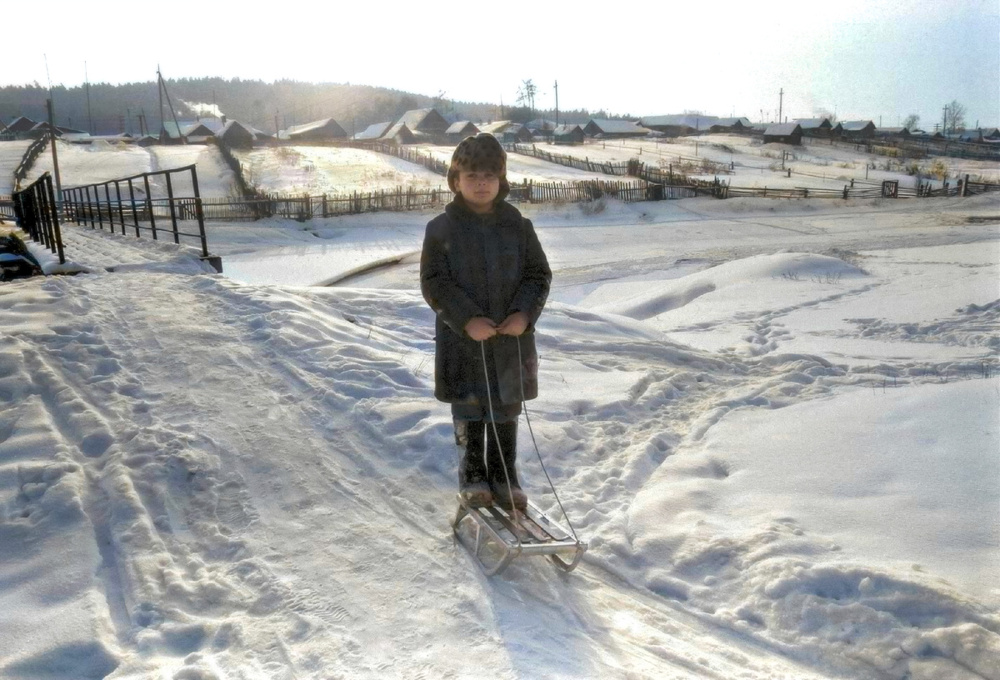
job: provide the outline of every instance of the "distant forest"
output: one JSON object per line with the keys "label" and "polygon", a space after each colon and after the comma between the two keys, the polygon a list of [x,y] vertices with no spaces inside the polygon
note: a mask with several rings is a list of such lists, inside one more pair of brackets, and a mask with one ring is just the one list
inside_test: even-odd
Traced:
{"label": "distant forest", "polygon": [[[178,121],[210,116],[213,104],[230,120],[234,119],[273,134],[276,124],[281,128],[332,117],[349,132],[359,132],[370,124],[398,119],[407,110],[432,106],[451,120],[470,120],[477,123],[504,120],[523,122],[540,117],[555,120],[555,112],[487,103],[461,102],[373,86],[329,83],[316,84],[285,80],[268,83],[261,80],[208,78],[165,80]],[[71,87],[55,86],[51,92],[57,125],[99,134],[140,133],[140,115],[145,117],[145,128],[157,135],[161,125],[159,91],[155,81],[124,84],[91,83],[89,87],[89,112],[86,86]],[[47,119],[46,101],[50,96],[49,90],[36,83],[30,85],[0,87],[0,120],[7,123],[20,115],[39,121]],[[572,110],[559,113],[559,122],[584,123],[592,117],[609,117],[602,111]],[[168,104],[164,101],[162,117],[171,120]]]}

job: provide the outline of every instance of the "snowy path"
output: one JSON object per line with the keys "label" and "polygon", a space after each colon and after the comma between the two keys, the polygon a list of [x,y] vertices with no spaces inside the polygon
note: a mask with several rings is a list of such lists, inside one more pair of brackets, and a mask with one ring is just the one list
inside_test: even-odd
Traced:
{"label": "snowy path", "polygon": [[[539,324],[542,396],[530,406],[534,433],[567,511],[591,548],[579,570],[566,576],[543,561],[520,561],[500,578],[486,579],[451,535],[455,462],[448,408],[431,400],[432,314],[413,289],[293,287],[243,284],[209,273],[185,248],[68,227],[67,251],[93,273],[13,282],[0,289],[0,598],[0,673],[16,677],[148,678],[503,677],[770,678],[996,679],[1000,632],[988,556],[1000,522],[988,517],[993,466],[988,456],[996,380],[974,374],[995,361],[1000,308],[989,282],[1000,266],[995,225],[969,225],[963,211],[991,211],[993,204],[939,202],[940,213],[878,209],[720,214],[712,202],[686,202],[643,224],[629,206],[575,225],[573,214],[543,213],[535,220],[563,287]],[[308,235],[296,223],[232,226],[214,232],[223,251],[245,253],[254,238],[287,245],[322,238],[336,268],[418,237],[420,215],[400,215],[379,231],[381,216],[331,221]],[[924,560],[900,537],[889,559],[877,558],[854,537],[871,530],[862,501],[899,511],[902,482],[922,524],[942,512],[950,549],[970,551],[966,574],[951,575],[946,551]],[[871,435],[839,418],[833,432],[878,461],[869,476],[810,475],[811,468],[850,457],[833,444],[810,451],[788,432],[788,420],[813,423],[862,408],[866,429],[897,434],[863,450]],[[931,453],[962,449],[974,477],[949,480],[946,491],[964,502],[955,510],[906,462],[914,444]],[[909,415],[928,404],[960,410],[985,430],[967,443],[957,432],[924,430]],[[545,510],[556,511],[522,425],[521,468],[529,492]],[[780,252],[781,246],[827,248],[846,242],[899,250],[857,253],[868,272],[829,255]],[[825,531],[801,489],[811,489],[833,516],[859,518]],[[713,256],[727,264],[676,263],[686,253]],[[725,297],[753,290],[754,306]],[[895,370],[900,390],[886,390],[887,369]],[[832,266],[844,279],[835,284],[819,277]],[[747,334],[734,350],[720,340]],[[964,528],[977,513],[981,535]],[[673,341],[687,328],[692,344]],[[936,422],[962,421],[944,411]]]}

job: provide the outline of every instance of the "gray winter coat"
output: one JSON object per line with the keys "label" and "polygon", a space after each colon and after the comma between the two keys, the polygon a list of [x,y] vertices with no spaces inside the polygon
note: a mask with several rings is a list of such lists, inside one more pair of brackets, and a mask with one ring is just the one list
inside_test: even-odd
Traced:
{"label": "gray winter coat", "polygon": [[521,379],[523,373],[523,397],[530,400],[537,396],[537,355],[533,328],[548,297],[552,273],[531,222],[509,203],[501,202],[492,215],[480,216],[470,212],[459,199],[446,206],[445,213],[428,222],[422,253],[420,275],[423,297],[436,313],[435,397],[443,402],[487,405],[487,392],[480,343],[472,340],[463,330],[472,317],[488,317],[498,324],[511,314],[520,311],[529,317],[529,327],[520,337],[521,363],[518,362],[518,337],[499,335],[484,342],[494,404],[514,404],[522,400]]}

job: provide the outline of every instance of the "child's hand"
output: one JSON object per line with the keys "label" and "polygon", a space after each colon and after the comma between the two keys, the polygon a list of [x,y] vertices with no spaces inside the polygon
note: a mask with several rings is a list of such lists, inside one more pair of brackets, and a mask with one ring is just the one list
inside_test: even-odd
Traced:
{"label": "child's hand", "polygon": [[493,321],[486,317],[474,317],[467,322],[464,331],[475,341],[482,341],[490,338],[497,334],[497,329]]}
{"label": "child's hand", "polygon": [[527,314],[523,312],[515,312],[508,316],[496,329],[497,333],[512,336],[519,336],[524,333],[527,328],[529,321]]}

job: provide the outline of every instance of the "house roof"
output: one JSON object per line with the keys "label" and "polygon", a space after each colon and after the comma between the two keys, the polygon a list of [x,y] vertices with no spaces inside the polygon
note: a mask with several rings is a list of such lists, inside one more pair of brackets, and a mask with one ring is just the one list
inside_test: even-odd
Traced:
{"label": "house roof", "polygon": [[223,137],[232,129],[241,129],[243,130],[252,136],[256,137],[256,133],[249,127],[235,120],[231,120],[222,126],[215,132],[216,136]]}
{"label": "house roof", "polygon": [[446,123],[448,122],[432,107],[428,108],[416,109],[405,112],[396,124],[405,124],[410,131],[415,131],[425,122],[428,117],[438,117]]}
{"label": "house roof", "polygon": [[861,131],[871,126],[874,130],[875,126],[872,120],[856,120],[854,121],[842,121],[841,126],[844,131]]}
{"label": "house roof", "polygon": [[670,115],[664,115],[643,117],[639,120],[639,124],[646,127],[686,127],[697,130],[706,130],[720,120],[717,116],[712,116],[696,114],[672,114]]}
{"label": "house roof", "polygon": [[539,118],[541,119],[535,119],[525,124],[530,130],[540,130],[547,131],[554,130],[557,126],[555,122],[550,120]]}
{"label": "house roof", "polygon": [[578,124],[564,124],[556,128],[553,132],[554,135],[559,136],[571,134],[577,130],[581,132],[583,131],[582,127]]}
{"label": "house roof", "polygon": [[884,127],[876,129],[878,133],[884,135],[909,135],[910,131],[904,127]]}
{"label": "house roof", "polygon": [[592,119],[588,122],[588,126],[592,124],[606,134],[647,134],[649,130],[632,121],[620,120],[596,119]]}
{"label": "house roof", "polygon": [[394,124],[390,121],[385,122],[375,123],[368,126],[362,131],[353,136],[355,140],[374,140],[383,136]]}
{"label": "house roof", "polygon": [[479,132],[479,128],[469,121],[458,121],[450,125],[446,131],[447,134],[452,135],[461,134],[467,132],[470,127],[472,128],[472,133]]}
{"label": "house roof", "polygon": [[514,125],[511,121],[495,121],[495,122],[478,125],[478,129],[482,132],[485,132],[496,135],[504,132]]}
{"label": "house roof", "polygon": [[290,138],[321,130],[325,130],[333,136],[340,137],[346,137],[348,133],[332,118],[327,118],[300,125],[290,126],[285,132],[285,137]]}
{"label": "house roof", "polygon": [[27,131],[32,129],[38,122],[23,116],[19,116],[10,122],[7,127],[12,131]]}
{"label": "house roof", "polygon": [[383,138],[392,139],[400,135],[413,137],[413,133],[405,122],[396,122],[383,136]]}
{"label": "house roof", "polygon": [[747,117],[729,117],[727,118],[720,118],[713,122],[710,126],[731,127],[751,127],[752,124]]}
{"label": "house roof", "polygon": [[795,134],[797,130],[801,134],[801,127],[799,123],[791,122],[793,123],[773,124],[767,127],[764,132],[764,136],[789,136]]}
{"label": "house roof", "polygon": [[826,127],[833,127],[828,117],[822,117],[820,118],[815,118],[795,119],[794,122],[798,123],[802,128],[803,130],[810,129],[816,129],[824,127],[824,122]]}

